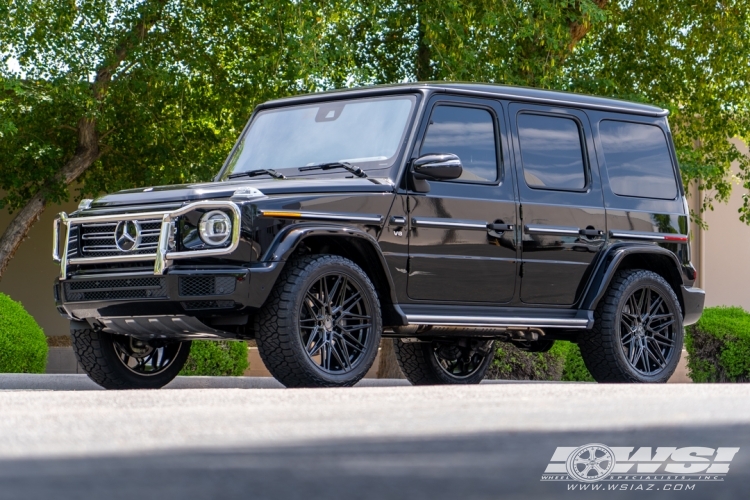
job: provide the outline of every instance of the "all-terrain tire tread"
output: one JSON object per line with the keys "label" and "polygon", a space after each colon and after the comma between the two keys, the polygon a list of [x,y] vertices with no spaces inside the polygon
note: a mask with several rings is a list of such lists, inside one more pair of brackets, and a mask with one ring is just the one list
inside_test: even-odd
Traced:
{"label": "all-terrain tire tread", "polygon": [[[352,268],[360,273],[374,298],[372,314],[373,318],[380,318],[380,308],[376,290],[366,273],[351,260],[335,255],[308,255],[288,261],[261,311],[256,315],[255,324],[256,342],[260,356],[264,364],[274,377],[287,387],[340,387],[353,386],[365,375],[365,371],[345,382],[333,382],[315,374],[304,365],[305,360],[301,358],[292,346],[291,335],[297,335],[296,326],[293,321],[295,297],[299,292],[306,275],[314,264],[336,264]],[[370,366],[376,354],[377,348],[371,356]],[[371,334],[377,334],[374,327]]]}
{"label": "all-terrain tire tread", "polygon": [[[636,269],[630,269],[617,272],[612,281],[605,295],[600,301],[594,313],[594,326],[584,334],[579,343],[581,354],[587,368],[595,380],[599,382],[640,383],[644,382],[622,368],[617,361],[616,350],[621,348],[616,333],[617,309],[625,290],[633,281],[650,278],[661,283],[668,292],[674,304],[677,304],[677,315],[681,313],[678,299],[672,288],[663,277],[651,271]],[[666,373],[663,380],[656,380],[653,382],[665,382],[672,373]],[[675,345],[675,349],[681,349],[681,338]]]}

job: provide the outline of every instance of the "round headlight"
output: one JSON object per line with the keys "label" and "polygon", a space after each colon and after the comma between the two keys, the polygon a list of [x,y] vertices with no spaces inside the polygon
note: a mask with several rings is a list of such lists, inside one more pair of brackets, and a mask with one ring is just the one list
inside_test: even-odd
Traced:
{"label": "round headlight", "polygon": [[232,229],[232,224],[229,216],[223,212],[217,210],[208,212],[201,217],[199,224],[199,233],[200,237],[206,244],[214,246],[222,245],[230,238]]}

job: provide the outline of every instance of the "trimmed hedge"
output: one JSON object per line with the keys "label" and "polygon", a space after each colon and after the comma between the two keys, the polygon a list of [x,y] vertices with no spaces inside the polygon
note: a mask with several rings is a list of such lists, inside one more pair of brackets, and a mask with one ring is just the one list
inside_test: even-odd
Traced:
{"label": "trimmed hedge", "polygon": [[713,307],[704,309],[701,319],[697,323],[686,328],[685,345],[688,352],[688,365],[690,377],[694,382],[750,382],[750,314],[739,307]]}
{"label": "trimmed hedge", "polygon": [[190,353],[185,365],[179,375],[194,376],[241,376],[248,367],[248,350],[247,343],[242,341],[193,341]]}
{"label": "trimmed hedge", "polygon": [[495,358],[485,378],[489,379],[521,380],[578,381],[594,381],[583,362],[577,345],[566,341],[556,341],[550,350],[544,353],[533,353],[521,350],[509,342],[496,342]]}
{"label": "trimmed hedge", "polygon": [[0,293],[0,373],[44,373],[47,361],[48,349],[46,338],[44,333],[32,316],[28,314],[21,304],[13,300],[5,294]]}

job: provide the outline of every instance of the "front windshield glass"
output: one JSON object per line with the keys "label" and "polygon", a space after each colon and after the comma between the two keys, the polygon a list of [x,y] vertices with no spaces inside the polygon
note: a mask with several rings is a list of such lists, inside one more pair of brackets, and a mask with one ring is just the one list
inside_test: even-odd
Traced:
{"label": "front windshield glass", "polygon": [[335,162],[348,162],[363,169],[377,169],[390,167],[395,160],[406,131],[407,124],[416,100],[414,96],[403,95],[378,98],[338,101],[260,111],[239,144],[223,176],[264,169],[282,170],[295,169],[283,173],[288,176],[298,175],[297,168]]}

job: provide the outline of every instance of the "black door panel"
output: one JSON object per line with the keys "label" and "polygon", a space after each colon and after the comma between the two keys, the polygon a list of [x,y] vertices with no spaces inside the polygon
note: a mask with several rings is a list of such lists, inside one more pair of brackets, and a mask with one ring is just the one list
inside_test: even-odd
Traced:
{"label": "black door panel", "polygon": [[522,240],[521,301],[525,303],[562,306],[575,304],[591,267],[606,240],[606,219],[600,181],[588,119],[582,111],[562,109],[514,103],[509,106],[522,218]]}
{"label": "black door panel", "polygon": [[430,153],[449,153],[458,155],[464,167],[464,174],[455,181],[429,181],[429,193],[411,193],[409,199],[409,260],[407,294],[413,300],[494,303],[509,303],[515,295],[518,256],[516,242],[517,206],[513,192],[512,173],[504,171],[500,144],[506,144],[502,108],[498,102],[475,99],[442,97],[432,100],[432,110],[421,130],[421,137],[412,157]]}

